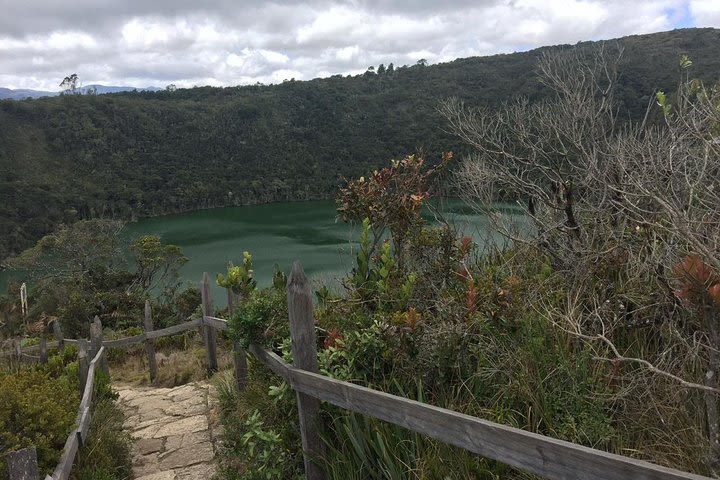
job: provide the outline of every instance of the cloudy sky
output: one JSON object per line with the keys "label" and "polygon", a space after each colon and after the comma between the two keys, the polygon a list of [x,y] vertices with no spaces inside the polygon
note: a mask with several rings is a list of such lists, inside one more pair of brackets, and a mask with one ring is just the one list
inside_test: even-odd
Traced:
{"label": "cloudy sky", "polygon": [[527,50],[538,46],[608,38],[695,26],[720,27],[720,0],[362,0],[350,1],[313,0],[276,2],[256,0],[72,0],[6,0],[0,14],[0,87],[56,90],[63,76],[76,72],[83,84],[99,83],[107,85],[150,86],[236,85],[259,82],[276,83],[288,78],[309,79],[336,74],[363,73],[371,64],[413,64],[422,58],[433,64],[461,57]]}

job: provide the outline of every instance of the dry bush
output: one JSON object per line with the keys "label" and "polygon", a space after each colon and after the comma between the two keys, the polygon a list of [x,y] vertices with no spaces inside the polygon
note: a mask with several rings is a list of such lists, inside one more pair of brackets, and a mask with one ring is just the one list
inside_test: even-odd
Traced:
{"label": "dry bush", "polygon": [[[187,337],[182,348],[172,345],[156,348],[156,360],[158,368],[158,375],[156,386],[167,387],[173,387],[195,381],[207,379],[206,354],[203,343],[197,335],[196,335]],[[149,372],[148,361],[145,349],[141,346],[128,351],[126,355],[116,357],[110,364],[113,381],[145,385],[149,383]],[[218,366],[221,371],[232,367],[232,349],[222,339],[218,339]]]}
{"label": "dry bush", "polygon": [[[632,445],[662,443],[662,452],[683,451],[681,464],[696,470],[712,469],[720,459],[720,436],[717,411],[720,338],[720,206],[720,91],[688,79],[689,59],[681,59],[680,86],[672,102],[661,92],[657,95],[660,111],[650,109],[643,123],[620,122],[614,95],[621,52],[606,48],[590,51],[571,49],[544,56],[537,69],[545,85],[555,93],[552,99],[536,103],[518,99],[498,111],[466,108],[460,101],[448,100],[441,108],[451,130],[474,148],[474,154],[466,158],[457,177],[462,194],[490,217],[500,232],[518,242],[539,249],[552,258],[553,273],[563,281],[567,299],[562,302],[540,296],[529,305],[552,325],[591,346],[596,360],[613,365],[613,382],[617,387],[612,406],[633,436]],[[533,232],[517,232],[497,207],[497,199],[514,199],[533,223]],[[672,455],[656,459],[649,448],[641,449],[655,460],[670,464]],[[673,435],[659,433],[671,425]],[[714,449],[713,455],[696,455]],[[705,418],[693,413],[704,410]]]}

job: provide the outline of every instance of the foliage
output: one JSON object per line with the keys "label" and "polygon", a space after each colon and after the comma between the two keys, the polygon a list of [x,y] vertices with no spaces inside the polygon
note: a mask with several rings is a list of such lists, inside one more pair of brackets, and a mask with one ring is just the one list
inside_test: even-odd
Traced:
{"label": "foliage", "polygon": [[243,255],[243,264],[238,266],[233,265],[230,261],[227,270],[227,276],[220,274],[217,275],[217,284],[222,287],[231,289],[236,294],[241,295],[242,299],[246,297],[254,291],[256,287],[256,282],[253,277],[252,255],[248,252],[244,250]]}
{"label": "foliage", "polygon": [[78,86],[79,79],[78,74],[74,73],[67,76],[60,82],[59,86],[64,89],[61,93],[66,95],[69,94],[76,94]]}
{"label": "foliage", "polygon": [[150,290],[156,282],[166,286],[171,279],[176,284],[180,267],[189,260],[182,253],[180,247],[173,245],[163,244],[159,236],[155,235],[142,235],[131,242],[130,249],[135,256],[136,270],[135,276],[144,290]]}
{"label": "foliage", "polygon": [[[464,195],[489,217],[502,234],[528,249],[524,256],[538,251],[549,258],[550,281],[561,288],[549,290],[538,289],[525,302],[548,326],[583,346],[572,350],[574,357],[585,355],[599,364],[579,376],[596,383],[590,372],[611,368],[610,383],[619,388],[606,395],[623,408],[613,413],[614,420],[631,423],[632,412],[650,413],[645,405],[654,405],[656,425],[668,422],[661,411],[679,409],[687,437],[681,460],[689,469],[707,470],[720,460],[720,436],[717,373],[720,369],[717,293],[720,235],[709,226],[719,223],[716,188],[720,159],[715,128],[720,117],[720,92],[688,77],[691,62],[687,56],[681,58],[679,87],[671,97],[660,90],[655,94],[659,109],[652,104],[644,122],[619,122],[616,116],[619,72],[615,49],[592,50],[596,61],[590,62],[575,49],[542,58],[538,68],[543,82],[555,91],[555,98],[540,102],[515,101],[499,111],[463,107],[462,102],[448,101],[442,109],[454,132],[476,151],[464,161],[456,179]],[[533,225],[523,236],[496,205],[498,191],[515,199]],[[578,408],[598,432],[603,422],[600,407],[591,403]],[[704,420],[692,417],[690,405],[698,402],[702,396]],[[477,285],[475,277],[467,294],[479,310]],[[555,432],[563,430],[552,415],[542,415]],[[638,433],[634,425],[623,425],[629,438]],[[690,459],[691,445],[703,454]],[[668,389],[668,382],[675,382],[681,393]],[[648,399],[644,406],[635,400],[638,395]],[[594,385],[593,396],[605,395]],[[564,302],[556,301],[559,292],[564,292]],[[672,450],[663,439],[664,449]]]}
{"label": "foliage", "polygon": [[370,236],[371,224],[369,218],[364,218],[360,232],[358,252],[356,256],[356,264],[351,273],[348,280],[362,301],[370,301],[377,286],[377,272],[373,269],[371,264],[372,258],[372,247],[370,241]]}
{"label": "foliage", "polygon": [[[79,402],[77,391],[77,381],[73,382],[66,377],[56,379],[41,370],[30,369],[14,373],[0,371],[0,443],[3,453],[31,446],[36,446],[40,471],[44,474],[52,472],[56,465],[65,442],[74,422]],[[4,463],[4,457],[0,457],[0,478],[6,478],[7,469]]]}
{"label": "foliage", "polygon": [[329,478],[340,480],[389,479],[394,480],[434,478],[463,478],[486,479],[501,478],[500,475],[510,469],[498,464],[479,459],[466,451],[437,442],[397,426],[354,414],[344,413],[334,417],[331,425],[332,437],[326,436],[325,440],[326,454],[325,468]]}
{"label": "foliage", "polygon": [[357,180],[350,180],[339,190],[336,200],[340,217],[346,221],[363,221],[368,218],[374,234],[374,241],[376,245],[385,230],[389,229],[396,251],[403,252],[399,247],[403,244],[408,233],[422,223],[421,210],[424,203],[430,196],[430,180],[446,168],[452,157],[452,152],[442,154],[442,160],[439,164],[424,171],[424,159],[422,154],[409,155],[400,160],[392,160],[391,166],[376,170],[366,179],[362,176]]}
{"label": "foliage", "polygon": [[110,270],[118,263],[120,249],[118,233],[122,227],[122,223],[114,220],[94,219],[81,221],[68,225],[61,225],[57,231],[43,237],[31,248],[25,250],[19,255],[9,260],[7,264],[10,268],[21,269],[37,276],[62,276],[68,273],[72,275],[86,275],[91,273],[93,269],[100,267]]}
{"label": "foliage", "polygon": [[[159,237],[150,234],[130,241],[121,234],[122,224],[118,221],[94,219],[62,226],[58,231],[40,239],[36,245],[7,261],[7,266],[21,271],[30,277],[31,294],[33,298],[27,320],[40,323],[46,328],[51,321],[59,321],[66,337],[86,336],[89,323],[97,314],[106,327],[120,328],[139,323],[145,298],[152,298],[157,325],[175,324],[188,316],[188,300],[192,301],[192,311],[196,306],[194,290],[179,293],[178,270],[187,260],[177,246],[163,243]],[[132,252],[134,263],[127,262],[125,252]],[[160,296],[154,293],[162,286]],[[17,318],[20,312],[14,312]]]}
{"label": "foliage", "polygon": [[[66,440],[73,428],[79,404],[79,394],[77,352],[73,347],[68,347],[50,357],[47,364],[15,369],[0,368],[0,450],[2,454],[29,446],[36,446],[41,476],[52,473],[59,460]],[[123,414],[113,402],[115,396],[110,387],[109,378],[100,370],[96,370],[93,408],[87,440],[79,452],[71,477],[76,480],[103,478],[110,480],[125,480],[130,474],[129,436],[122,432]],[[0,478],[7,479],[7,472],[4,455],[0,455]]]}
{"label": "foliage", "polygon": [[272,345],[274,341],[287,335],[288,330],[287,319],[287,305],[284,291],[272,288],[261,290],[253,290],[233,313],[230,319],[230,332],[234,339],[242,341],[245,348],[251,344],[266,345]]}
{"label": "foliage", "polygon": [[247,451],[249,460],[247,468],[249,474],[246,478],[270,480],[281,478],[287,462],[286,453],[281,447],[281,436],[272,430],[268,430],[260,418],[260,413],[256,410],[249,417],[244,425],[246,432],[241,439],[241,445]]}
{"label": "foliage", "polygon": [[107,394],[95,400],[87,440],[80,450],[71,474],[71,480],[123,480],[131,477],[130,437],[123,429],[124,416],[121,410]]}
{"label": "foliage", "polygon": [[224,453],[219,470],[223,478],[230,480],[255,480],[280,478],[289,479],[302,479],[302,458],[294,395],[289,395],[287,386],[277,385],[277,378],[268,370],[250,360],[246,389],[239,393],[231,372],[217,377],[221,415],[225,431],[223,446]]}
{"label": "foliage", "polygon": [[696,255],[688,255],[680,262],[673,266],[673,271],[680,284],[675,294],[680,300],[705,308],[714,306],[716,308],[720,309],[720,274]]}
{"label": "foliage", "polygon": [[287,283],[287,275],[283,272],[278,264],[273,264],[273,270],[272,285],[274,289],[281,290],[285,290]]}

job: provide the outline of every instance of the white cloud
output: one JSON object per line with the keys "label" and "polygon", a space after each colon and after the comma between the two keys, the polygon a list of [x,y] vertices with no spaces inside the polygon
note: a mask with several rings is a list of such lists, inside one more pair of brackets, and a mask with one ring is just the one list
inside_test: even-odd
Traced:
{"label": "white cloud", "polygon": [[34,35],[19,39],[8,37],[0,37],[0,50],[13,51],[25,51],[32,50],[39,51],[56,50],[79,49],[91,49],[97,47],[98,43],[95,38],[85,32],[77,31],[57,31],[42,35]]}
{"label": "white cloud", "polygon": [[80,0],[59,8],[54,0],[28,0],[10,3],[0,23],[0,86],[52,89],[68,72],[77,72],[84,83],[106,83],[138,86],[175,84],[183,86],[281,82],[288,78],[305,79],[328,75],[362,73],[372,64],[412,64],[422,57],[433,63],[462,57],[523,50],[544,45],[602,39],[671,29],[687,15],[698,26],[720,26],[720,0],[447,0],[443,2],[424,0],[351,0],[306,0],[302,3],[219,0],[211,5],[193,0],[129,0],[121,3],[110,0]]}
{"label": "white cloud", "polygon": [[336,59],[344,62],[348,62],[359,55],[360,49],[358,45],[354,45],[341,48],[332,48],[325,51],[334,57]]}
{"label": "white cloud", "polygon": [[699,27],[718,27],[720,24],[720,1],[716,0],[691,0],[690,2],[689,9],[695,25]]}

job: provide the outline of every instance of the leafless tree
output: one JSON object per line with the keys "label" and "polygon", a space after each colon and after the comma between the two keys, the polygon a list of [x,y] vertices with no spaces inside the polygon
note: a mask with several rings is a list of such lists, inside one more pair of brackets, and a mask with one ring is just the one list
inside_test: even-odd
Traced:
{"label": "leafless tree", "polygon": [[[555,325],[594,346],[598,359],[619,363],[629,363],[704,394],[708,434],[716,459],[720,459],[720,430],[717,425],[720,364],[720,165],[720,92],[688,78],[689,59],[681,59],[680,86],[671,101],[660,91],[643,121],[635,123],[620,119],[615,98],[621,49],[599,48],[594,50],[568,49],[543,56],[537,68],[543,83],[553,93],[548,100],[532,103],[525,99],[513,100],[497,110],[468,108],[457,100],[447,100],[440,109],[454,133],[474,148],[474,154],[465,159],[456,180],[464,196],[492,218],[499,231],[521,243],[540,249],[552,259],[555,272],[562,277],[568,293],[567,305],[535,305]],[[670,332],[655,351],[642,356],[616,340],[620,332],[648,325]],[[513,228],[496,204],[502,198],[515,200],[535,226],[531,234]]]}

